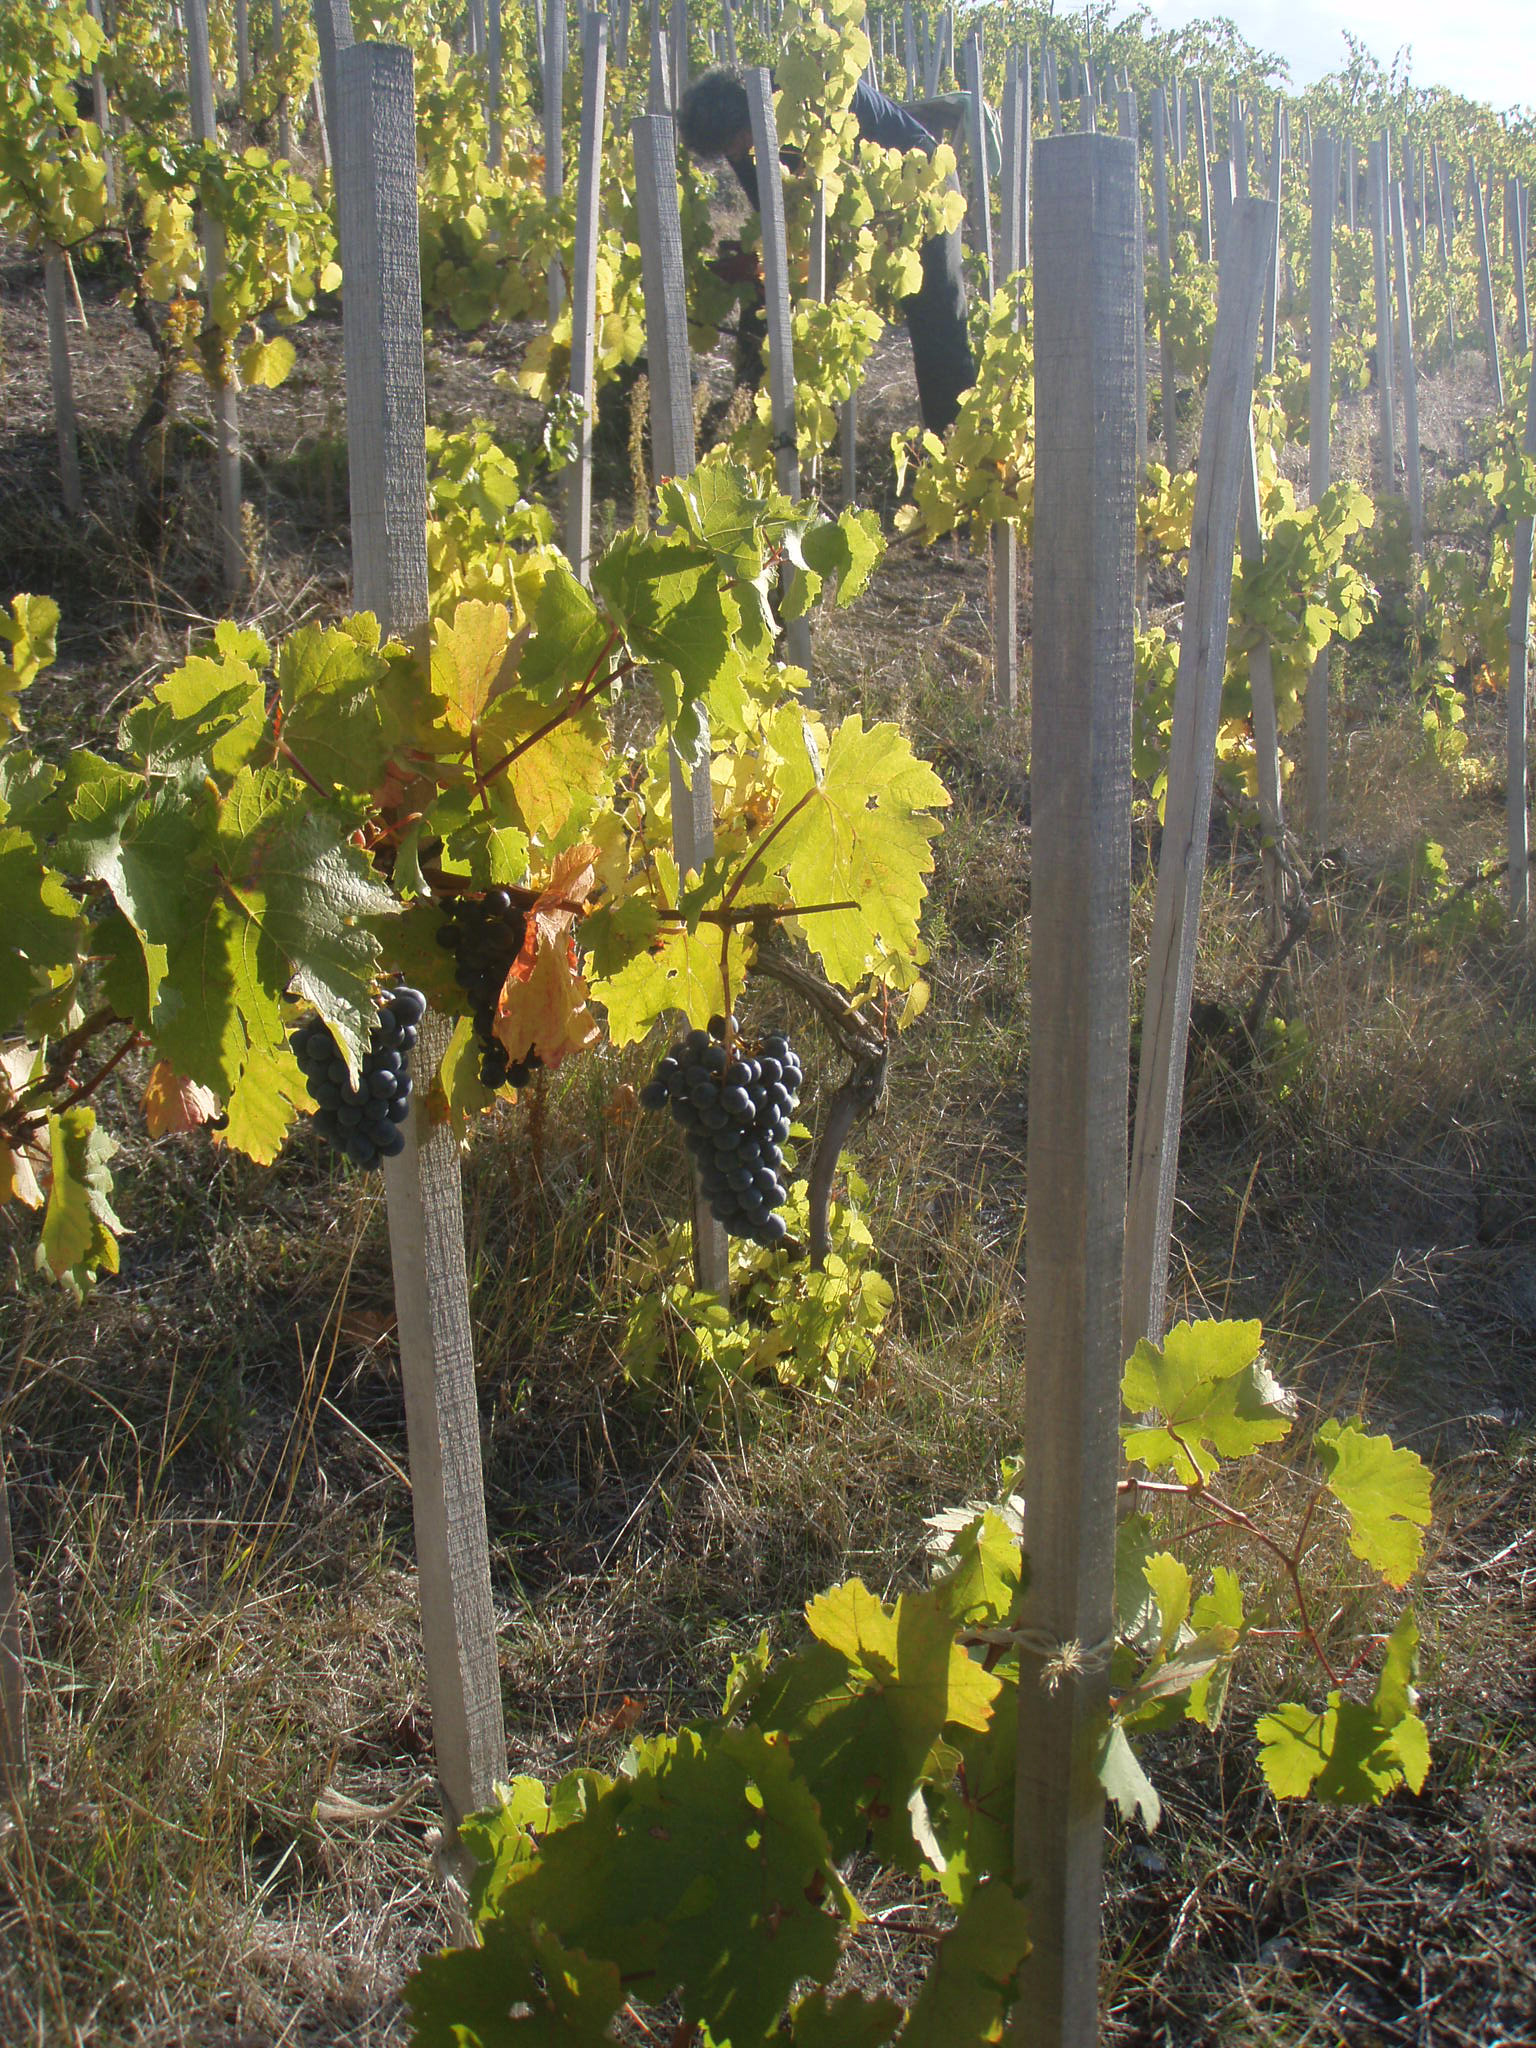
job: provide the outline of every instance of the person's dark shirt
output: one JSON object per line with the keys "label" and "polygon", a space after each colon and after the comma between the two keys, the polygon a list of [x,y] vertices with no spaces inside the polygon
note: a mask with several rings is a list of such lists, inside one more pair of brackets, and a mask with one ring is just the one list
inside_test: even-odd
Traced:
{"label": "person's dark shirt", "polygon": [[[905,150],[920,148],[931,156],[936,141],[926,128],[887,95],[861,77],[854,90],[849,107],[857,122],[860,139],[873,142],[885,148]],[[740,158],[727,158],[754,211],[760,209],[760,195],[754,156],[747,154]]]}

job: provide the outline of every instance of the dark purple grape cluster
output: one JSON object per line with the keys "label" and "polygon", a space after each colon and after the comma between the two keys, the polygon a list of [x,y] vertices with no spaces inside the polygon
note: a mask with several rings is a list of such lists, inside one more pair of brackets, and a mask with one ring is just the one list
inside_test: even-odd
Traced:
{"label": "dark purple grape cluster", "polygon": [[409,1058],[427,1002],[416,989],[400,986],[382,995],[358,1082],[353,1082],[331,1029],[319,1018],[311,1015],[294,1031],[290,1043],[318,1108],[313,1119],[316,1128],[360,1167],[370,1168],[401,1152],[406,1139],[401,1127],[408,1115],[412,1086]]}
{"label": "dark purple grape cluster", "polygon": [[785,1034],[770,1034],[750,1053],[738,1040],[736,1020],[715,1016],[706,1030],[692,1030],[666,1053],[639,1099],[648,1110],[668,1109],[684,1130],[712,1214],[731,1232],[770,1247],[784,1242],[788,1226],[779,1211],[786,1199],[782,1150],[803,1079],[802,1067]]}
{"label": "dark purple grape cluster", "polygon": [[526,915],[506,888],[493,888],[480,897],[458,897],[445,906],[443,922],[436,931],[437,944],[454,954],[455,982],[469,999],[471,1020],[480,1047],[480,1083],[493,1091],[504,1086],[522,1087],[542,1063],[535,1052],[513,1061],[493,1030],[498,998],[525,941]]}

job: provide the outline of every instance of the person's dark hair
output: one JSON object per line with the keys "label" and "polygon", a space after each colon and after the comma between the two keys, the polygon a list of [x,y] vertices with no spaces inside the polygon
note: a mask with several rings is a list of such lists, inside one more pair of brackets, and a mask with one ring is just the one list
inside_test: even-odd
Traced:
{"label": "person's dark hair", "polygon": [[691,156],[704,160],[721,157],[750,121],[750,107],[745,86],[738,74],[725,69],[714,69],[697,78],[684,93],[676,114],[681,141]]}

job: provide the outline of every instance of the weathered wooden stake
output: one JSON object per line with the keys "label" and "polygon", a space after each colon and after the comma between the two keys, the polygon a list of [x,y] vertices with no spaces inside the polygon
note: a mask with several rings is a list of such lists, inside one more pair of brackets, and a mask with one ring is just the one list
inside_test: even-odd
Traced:
{"label": "weathered wooden stake", "polygon": [[[426,1108],[427,1090],[451,1035],[446,1021],[427,1013],[415,1058],[417,1078],[405,1150],[384,1166],[407,1433],[422,1626],[438,1782],[450,1826],[491,1801],[494,1782],[506,1774],[506,1752],[488,1545],[465,1252],[458,1140],[449,1124],[433,1124]],[[425,423],[412,54],[406,47],[367,42],[337,51],[340,232],[347,285],[343,303],[355,606],[376,614],[383,632],[407,639],[425,659],[428,627]]]}
{"label": "weathered wooden stake", "polygon": [[[1283,923],[1283,786],[1280,761],[1271,646],[1267,635],[1262,635],[1248,656],[1256,768],[1257,800],[1261,827],[1263,883],[1272,943],[1280,939]],[[1262,569],[1264,553],[1256,446],[1250,413],[1247,458],[1243,468],[1239,515],[1239,545],[1244,568]]]}
{"label": "weathered wooden stake", "polygon": [[[219,526],[225,595],[237,593],[245,579],[246,567],[243,531],[241,461],[237,388],[230,375],[212,386],[220,512]],[[189,96],[193,140],[208,144],[218,144],[205,0],[187,0],[186,13]],[[211,306],[222,276],[225,244],[222,226],[206,216],[199,227],[205,254],[205,295]]]}
{"label": "weathered wooden stake", "polygon": [[[1171,275],[1170,236],[1165,136],[1165,98],[1162,86],[1154,89],[1152,101],[1152,131],[1155,229],[1157,242],[1159,287],[1166,301]],[[1178,473],[1183,467],[1178,415],[1176,374],[1166,316],[1159,323],[1161,376],[1166,460],[1171,473]]]}
{"label": "weathered wooden stake", "polygon": [[237,79],[237,94],[243,108],[250,88],[251,76],[248,0],[235,0],[235,28]]}
{"label": "weathered wooden stake", "polygon": [[[542,83],[542,103],[545,150],[544,187],[546,197],[557,203],[564,192],[563,130],[563,93],[567,54],[567,29],[565,0],[547,0],[545,19]],[[557,255],[551,256],[547,276],[547,303],[549,320],[552,324],[563,308],[566,286]]]}
{"label": "weathered wooden stake", "polygon": [[[293,144],[289,103],[286,94],[279,96],[277,102],[278,142],[279,158],[291,160],[293,153]],[[284,38],[284,11],[283,0],[271,0],[272,53],[275,58],[280,55]]]}
{"label": "weathered wooden stake", "polygon": [[1269,196],[1275,206],[1275,238],[1267,260],[1261,334],[1261,374],[1267,377],[1274,373],[1276,359],[1278,291],[1281,256],[1279,225],[1282,190],[1283,160],[1281,129],[1282,102],[1277,97],[1274,114],[1273,147],[1269,170]]}
{"label": "weathered wooden stake", "polygon": [[578,579],[587,583],[590,569],[592,482],[592,433],[595,405],[596,264],[600,224],[601,176],[608,45],[608,17],[593,8],[582,17],[582,89],[576,225],[572,288],[571,393],[577,411],[574,457],[565,478],[565,550]]}
{"label": "weathered wooden stake", "polygon": [[992,297],[996,287],[993,259],[989,177],[987,160],[985,116],[982,86],[982,53],[979,32],[973,32],[965,41],[966,86],[968,105],[968,138],[971,154],[971,212],[973,216],[973,245],[983,257],[987,297]]}
{"label": "weathered wooden stake", "polygon": [[[673,123],[668,115],[650,114],[636,119],[633,130],[637,215],[640,233],[650,396],[649,411],[654,479],[691,475],[695,465],[694,416]],[[711,746],[707,721],[700,710],[695,744],[686,764],[674,745],[670,757],[674,853],[683,872],[702,870],[714,851],[714,820],[710,770]],[[711,1213],[695,1171],[690,1166],[695,1280],[700,1290],[723,1298],[728,1293],[729,1275],[727,1234]]]}
{"label": "weathered wooden stake", "polygon": [[[1507,792],[1508,900],[1511,923],[1524,930],[1529,924],[1530,898],[1528,788],[1528,712],[1530,688],[1530,621],[1533,562],[1533,517],[1528,515],[1516,522],[1513,534],[1513,579],[1508,639],[1509,677],[1507,712]],[[1536,459],[1536,376],[1529,379],[1523,453]]]}
{"label": "weathered wooden stake", "polygon": [[330,164],[334,165],[337,153],[336,112],[338,93],[337,52],[353,44],[354,34],[350,11],[350,0],[311,0],[319,50],[321,80],[323,88],[322,113],[322,134],[328,139]]}
{"label": "weathered wooden stake", "polygon": [[917,97],[918,74],[918,59],[913,5],[911,0],[903,0],[903,37],[904,63],[907,81],[907,95],[910,100]]}
{"label": "weathered wooden stake", "polygon": [[1206,262],[1213,261],[1214,251],[1210,165],[1211,140],[1207,126],[1205,100],[1201,82],[1197,80],[1195,98],[1196,140],[1201,212],[1200,227],[1202,254]]}
{"label": "weathered wooden stake", "polygon": [[1479,261],[1479,284],[1482,320],[1495,395],[1494,411],[1501,412],[1504,404],[1504,389],[1498,337],[1486,211],[1482,188],[1473,170],[1468,171]]}
{"label": "weathered wooden stake", "polygon": [[[1318,504],[1331,482],[1331,357],[1333,221],[1337,186],[1336,143],[1321,129],[1315,130],[1310,167],[1311,232],[1309,311],[1310,340],[1309,407],[1309,488],[1311,504]],[[1314,842],[1322,842],[1328,830],[1329,705],[1329,652],[1326,645],[1314,661],[1307,687],[1305,717],[1307,773],[1306,820]]]}
{"label": "weathered wooden stake", "polygon": [[[1121,137],[1071,135],[1047,140],[1038,151],[1035,230],[1037,422],[1031,977],[1032,1030],[1028,1141],[1027,1289],[1030,1309],[1024,1407],[1030,1572],[1020,1664],[1015,1870],[1030,1885],[1032,1951],[1022,1968],[1009,2038],[1019,2048],[1078,2048],[1097,2039],[1104,1806],[1096,1755],[1106,1707],[1113,1603],[1128,1076],[1130,767],[1135,509],[1135,149]],[[1079,1669],[1056,1682],[1046,1676],[1054,1646],[1080,1645]]]}
{"label": "weathered wooden stake", "polygon": [[[789,282],[782,182],[771,76],[766,67],[753,67],[746,75],[759,194],[763,268],[768,336],[768,369],[778,488],[793,500],[800,494]],[[809,670],[812,650],[809,620],[803,616],[785,621],[786,650],[792,663]]]}
{"label": "weathered wooden stake", "polygon": [[[1021,223],[1025,187],[1019,161],[1026,144],[1027,129],[1024,102],[1027,95],[1027,73],[1021,73],[1017,54],[1008,54],[1002,112],[1001,215],[998,272],[1006,285],[1021,268]],[[993,593],[993,690],[998,698],[1015,712],[1019,705],[1018,642],[1019,594],[1019,549],[1017,529],[1007,521],[995,523],[990,537]],[[973,98],[980,100],[979,62],[972,86]],[[1013,325],[1019,324],[1020,306],[1016,293],[1013,302]]]}
{"label": "weathered wooden stake", "polygon": [[83,508],[83,492],[79,462],[77,417],[74,402],[67,322],[66,259],[62,251],[49,244],[44,259],[45,302],[49,344],[50,379],[55,418],[62,500],[69,516],[78,516]]}
{"label": "weathered wooden stake", "polygon": [[14,1555],[3,1437],[0,1437],[0,1793],[18,1799],[24,1788],[26,1776],[25,1707],[25,1675],[20,1597]]}
{"label": "weathered wooden stake", "polygon": [[1394,494],[1397,489],[1395,463],[1395,368],[1393,356],[1388,241],[1386,183],[1387,146],[1384,139],[1371,143],[1368,154],[1375,289],[1377,343],[1375,357],[1378,402],[1377,483],[1381,491]]}
{"label": "weathered wooden stake", "polygon": [[1194,515],[1141,1041],[1125,1245],[1124,1356],[1145,1336],[1158,1342],[1163,1330],[1189,1019],[1230,608],[1236,524],[1249,439],[1259,316],[1266,252],[1273,235],[1272,202],[1238,197],[1223,221],[1217,320],[1202,426]]}
{"label": "weathered wooden stake", "polygon": [[1423,548],[1424,512],[1418,406],[1408,262],[1408,247],[1402,185],[1394,181],[1389,192],[1398,305],[1396,327],[1399,380],[1403,391],[1405,458],[1409,500],[1411,545],[1416,555]]}
{"label": "weathered wooden stake", "polygon": [[502,119],[503,93],[503,46],[501,0],[487,0],[487,127],[488,131],[487,162],[493,170],[501,167],[503,150]]}
{"label": "weathered wooden stake", "polygon": [[1439,256],[1447,303],[1446,342],[1449,361],[1455,361],[1456,345],[1454,290],[1451,271],[1451,237],[1448,227],[1448,202],[1446,188],[1446,170],[1436,144],[1432,150],[1432,167],[1437,211]]}

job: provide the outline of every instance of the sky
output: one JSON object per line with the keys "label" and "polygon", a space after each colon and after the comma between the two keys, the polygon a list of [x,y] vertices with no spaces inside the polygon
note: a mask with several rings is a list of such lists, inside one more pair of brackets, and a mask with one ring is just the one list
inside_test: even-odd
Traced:
{"label": "sky", "polygon": [[1405,44],[1411,46],[1413,83],[1424,87],[1439,85],[1502,109],[1518,106],[1536,107],[1536,0],[1146,0],[1164,27],[1175,28],[1195,19],[1226,15],[1252,44],[1286,58],[1299,88],[1344,65],[1347,55],[1342,32],[1347,26],[1385,66]]}

